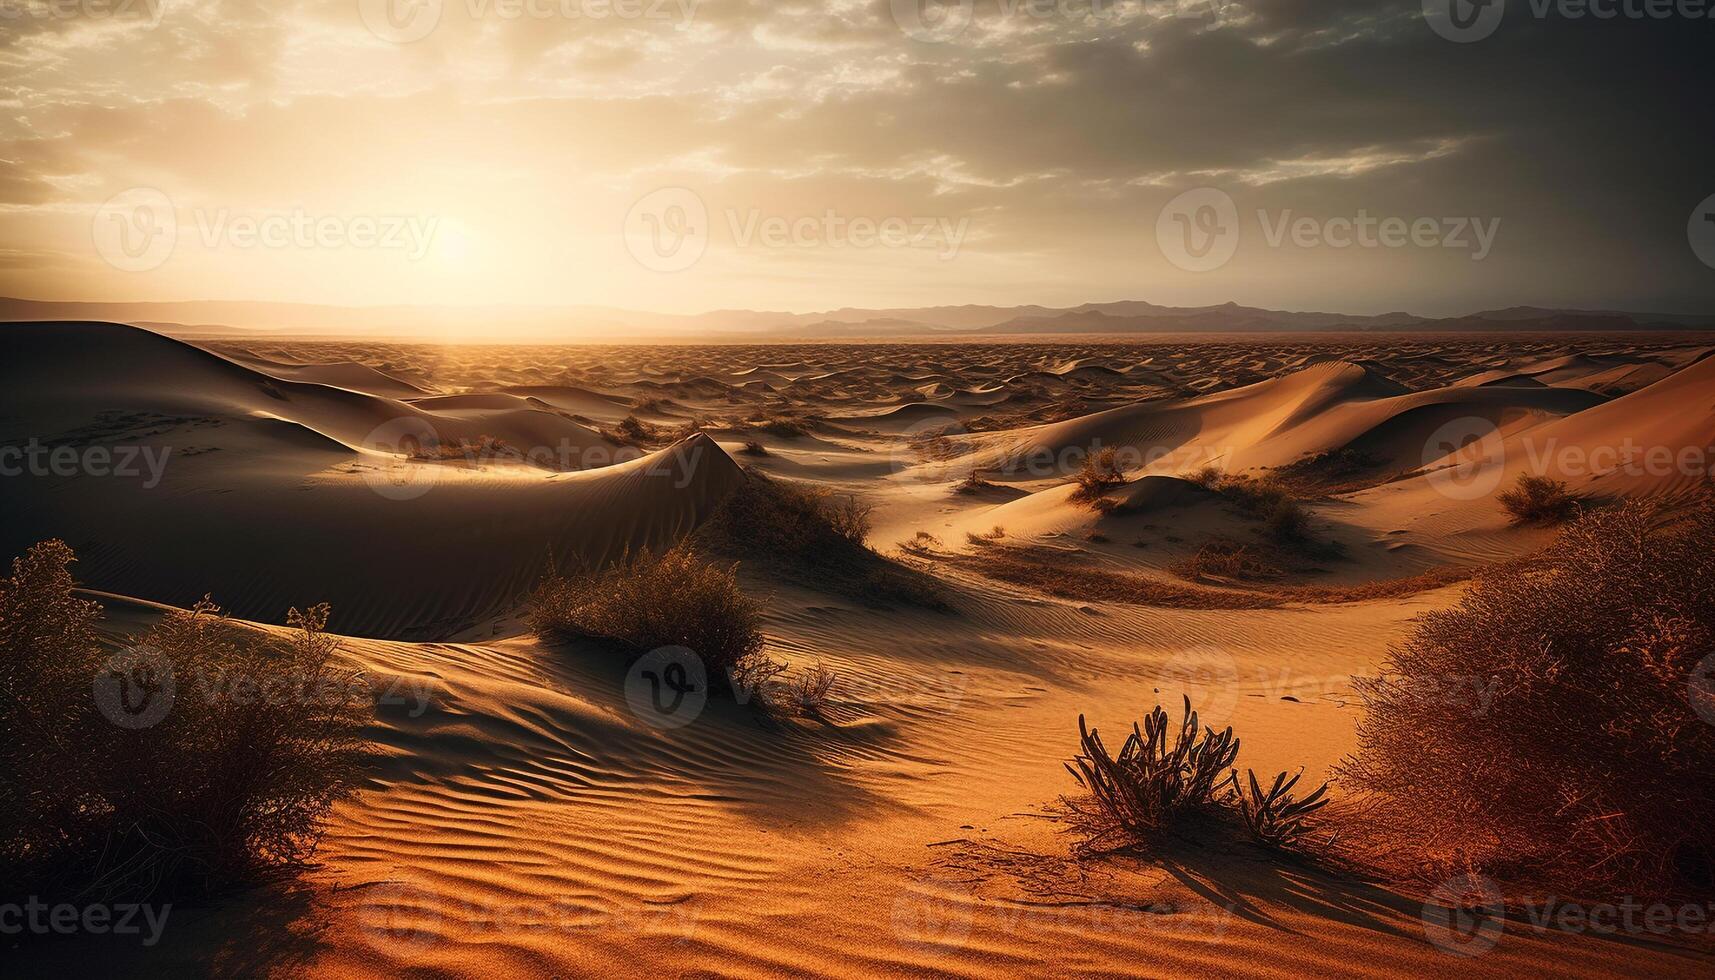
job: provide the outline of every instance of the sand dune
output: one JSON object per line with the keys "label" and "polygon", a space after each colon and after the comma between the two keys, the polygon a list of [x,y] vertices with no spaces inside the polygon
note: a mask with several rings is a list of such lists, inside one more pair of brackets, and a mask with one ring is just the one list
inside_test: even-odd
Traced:
{"label": "sand dune", "polygon": [[[1356,743],[1354,675],[1370,673],[1416,615],[1454,602],[1458,586],[1377,601],[1212,611],[1059,597],[936,560],[954,609],[939,613],[805,588],[755,561],[739,569],[747,590],[765,599],[768,654],[798,669],[822,662],[841,677],[824,719],[763,720],[747,707],[714,698],[691,726],[665,729],[627,698],[633,657],[597,642],[543,642],[521,630],[518,599],[551,560],[602,565],[630,549],[664,547],[695,531],[742,482],[745,464],[874,502],[877,548],[925,531],[951,556],[999,524],[1004,545],[1053,549],[1069,572],[1106,568],[1153,576],[1212,537],[1256,541],[1256,521],[1178,474],[1208,461],[1255,475],[1336,449],[1363,455],[1379,485],[1313,502],[1317,534],[1347,548],[1285,584],[1354,583],[1523,555],[1553,533],[1510,528],[1479,467],[1448,484],[1437,446],[1451,424],[1493,433],[1507,480],[1531,465],[1531,444],[1707,446],[1715,437],[1715,361],[1680,337],[1618,349],[1556,339],[1292,338],[1147,343],[531,349],[228,343],[205,349],[111,323],[0,326],[0,444],[170,450],[158,482],[78,473],[0,479],[4,547],[62,535],[79,550],[81,578],[108,593],[108,631],[132,635],[161,612],[209,593],[245,617],[278,624],[287,605],[331,601],[344,655],[387,692],[368,731],[374,756],[362,794],[333,813],[318,869],[294,891],[271,889],[183,912],[148,964],[155,973],[387,975],[603,975],[630,972],[817,975],[856,969],[880,975],[1339,973],[1359,961],[1404,974],[1705,975],[1709,951],[1673,943],[1644,945],[1519,925],[1475,961],[1451,957],[1426,930],[1422,895],[1218,849],[1078,862],[1057,808],[1079,716],[1121,730],[1154,703],[1194,695],[1207,723],[1240,728],[1249,767],[1322,775]],[[1170,451],[1111,494],[1122,510],[1105,516],[1073,500],[1068,471],[1029,469],[1025,459],[1105,445]],[[626,459],[577,414],[608,427],[627,416],[705,419],[704,432]],[[425,429],[447,444],[493,436],[517,447],[568,446],[567,460],[488,453],[433,461],[404,454]],[[1573,482],[1587,491],[1671,500],[1692,482],[1608,472]],[[128,966],[62,943],[30,952],[28,975]],[[1003,486],[954,492],[974,467]],[[807,417],[809,436],[756,421]]]}

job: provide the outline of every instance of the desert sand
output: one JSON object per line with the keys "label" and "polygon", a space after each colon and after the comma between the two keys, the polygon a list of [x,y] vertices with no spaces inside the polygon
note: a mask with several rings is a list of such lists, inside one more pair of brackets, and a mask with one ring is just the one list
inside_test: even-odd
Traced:
{"label": "desert sand", "polygon": [[[289,606],[329,601],[344,653],[385,692],[370,730],[376,757],[362,794],[334,812],[316,871],[299,881],[180,911],[158,947],[142,951],[60,943],[28,951],[27,974],[98,965],[126,972],[370,976],[917,974],[1345,975],[1357,967],[1408,975],[1707,975],[1715,962],[1696,944],[1612,938],[1512,922],[1490,949],[1463,959],[1440,944],[1421,893],[1215,847],[1079,861],[1060,806],[1080,713],[1114,731],[1187,693],[1214,727],[1235,726],[1257,771],[1299,768],[1318,781],[1355,745],[1354,675],[1371,674],[1417,613],[1450,605],[1462,587],[1449,576],[1366,601],[1343,590],[1489,566],[1541,549],[1553,532],[1510,527],[1492,488],[1541,467],[1587,496],[1679,502],[1705,481],[1709,463],[1680,464],[1715,443],[1715,343],[1703,335],[1259,336],[679,346],[496,347],[277,341],[193,343],[114,323],[0,324],[0,446],[135,447],[165,465],[130,476],[75,472],[0,479],[0,542],[9,556],[53,536],[78,549],[78,576],[102,596],[115,639],[207,594],[241,617],[277,630]],[[538,640],[521,620],[522,597],[550,566],[598,565],[686,539],[747,479],[746,468],[862,496],[877,507],[870,545],[886,555],[923,532],[907,558],[946,583],[951,609],[879,608],[744,564],[740,580],[767,600],[768,654],[797,668],[820,662],[840,675],[824,720],[777,720],[713,699],[691,723],[668,729],[627,701],[627,663],[598,645]],[[1212,538],[1254,534],[1244,517],[1187,478],[1207,466],[1260,476],[1325,454],[1348,461],[1313,505],[1316,534],[1344,552],[1288,569],[1288,592],[1205,584],[1211,595],[1264,596],[1267,608],[1078,599],[1076,573],[1091,571],[1176,583],[1170,568]],[[1106,515],[1075,503],[1069,481],[1083,453],[1104,446],[1132,454],[1122,508]],[[996,548],[1055,563],[1069,587],[1042,589],[990,574]],[[610,438],[629,416],[649,429],[632,447]],[[954,492],[974,469],[989,486]],[[456,451],[423,454],[424,435]]]}

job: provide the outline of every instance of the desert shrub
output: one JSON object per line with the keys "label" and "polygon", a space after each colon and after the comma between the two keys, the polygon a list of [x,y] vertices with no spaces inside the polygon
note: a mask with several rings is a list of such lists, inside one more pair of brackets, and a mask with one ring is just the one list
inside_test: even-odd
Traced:
{"label": "desert shrub", "polygon": [[1307,536],[1310,525],[1309,513],[1294,499],[1285,499],[1272,504],[1263,515],[1263,528],[1268,537],[1280,542],[1292,542],[1303,541]]}
{"label": "desert shrub", "polygon": [[927,531],[917,530],[911,539],[900,543],[899,548],[907,553],[921,556],[930,554],[942,546],[943,542],[941,538]]}
{"label": "desert shrub", "polygon": [[1175,734],[1169,730],[1169,717],[1158,704],[1144,720],[1141,730],[1135,722],[1117,757],[1110,754],[1097,731],[1087,728],[1083,715],[1079,719],[1081,752],[1065,767],[1089,794],[1086,800],[1065,800],[1077,823],[1093,835],[1093,841],[1149,842],[1182,820],[1212,811],[1233,778],[1229,772],[1240,746],[1230,727],[1218,734],[1211,729],[1199,731],[1198,717],[1186,697],[1181,724]]}
{"label": "desert shrub", "polygon": [[1304,457],[1275,469],[1270,477],[1295,493],[1305,496],[1318,496],[1350,492],[1384,482],[1387,461],[1368,452],[1350,447],[1343,447],[1322,453]]}
{"label": "desert shrub", "polygon": [[612,435],[615,441],[623,445],[641,446],[659,438],[659,428],[632,415],[627,415],[617,425]]}
{"label": "desert shrub", "polygon": [[1671,527],[1641,504],[1582,516],[1530,567],[1482,575],[1456,608],[1424,614],[1409,637],[1393,649],[1380,677],[1359,683],[1368,710],[1358,728],[1359,750],[1343,764],[1341,779],[1372,797],[1381,826],[1431,867],[1469,864],[1498,877],[1533,877],[1566,887],[1611,888],[1638,895],[1693,888],[1707,894],[1715,881],[1715,727],[1715,690],[1700,674],[1699,662],[1715,650],[1715,505],[1706,500],[1691,519]]}
{"label": "desert shrub", "polygon": [[945,610],[944,590],[931,578],[909,564],[884,558],[862,544],[870,530],[870,506],[853,497],[837,498],[825,489],[770,477],[757,471],[747,471],[747,478],[694,536],[700,547],[717,554],[765,562],[771,572],[817,588],[824,588],[882,604],[897,600]]}
{"label": "desert shrub", "polygon": [[755,427],[768,434],[784,438],[794,438],[808,435],[812,432],[813,421],[809,419],[785,416],[774,416],[755,424]]}
{"label": "desert shrub", "polygon": [[759,442],[754,440],[746,441],[740,452],[746,455],[764,457],[770,455],[769,451]]}
{"label": "desert shrub", "polygon": [[1192,581],[1200,581],[1210,577],[1241,580],[1253,580],[1271,578],[1279,574],[1279,569],[1269,563],[1255,550],[1242,544],[1220,541],[1212,541],[1203,545],[1192,555],[1173,563],[1169,569],[1177,576]]}
{"label": "desert shrub", "polygon": [[1186,477],[1187,481],[1207,489],[1216,489],[1225,477],[1225,471],[1217,465],[1206,465]]}
{"label": "desert shrub", "polygon": [[1248,795],[1245,787],[1238,784],[1235,770],[1233,795],[1245,825],[1254,840],[1266,846],[1281,849],[1301,849],[1308,841],[1310,816],[1328,803],[1326,782],[1301,800],[1294,797],[1292,792],[1303,772],[1290,775],[1283,771],[1278,774],[1267,792],[1262,790],[1253,771],[1247,769]]}
{"label": "desert shrub", "polygon": [[1514,487],[1500,493],[1497,498],[1510,515],[1513,524],[1555,525],[1573,518],[1580,510],[1581,499],[1569,492],[1566,483],[1543,476],[1521,473]]}
{"label": "desert shrub", "polygon": [[1086,456],[1082,467],[1074,479],[1079,488],[1072,494],[1075,500],[1094,505],[1108,491],[1125,483],[1124,475],[1119,470],[1115,448],[1109,447]]}
{"label": "desert shrub", "polygon": [[1216,489],[1244,514],[1262,522],[1264,533],[1273,540],[1283,543],[1301,543],[1306,540],[1310,526],[1310,515],[1299,500],[1285,484],[1272,477],[1257,479],[1235,475],[1222,478]]}
{"label": "desert shrub", "polygon": [[983,478],[979,469],[973,468],[965,479],[954,486],[953,492],[962,495],[971,495],[994,486],[993,483]]}
{"label": "desert shrub", "polygon": [[834,532],[851,544],[860,546],[864,544],[873,525],[873,506],[852,495],[836,500],[824,497],[819,501],[819,505]]}
{"label": "desert shrub", "polygon": [[783,700],[793,711],[805,717],[822,718],[838,676],[819,662],[813,667],[798,674],[786,683]]}
{"label": "desert shrub", "polygon": [[1266,794],[1248,769],[1249,796],[1240,786],[1234,763],[1241,747],[1230,726],[1219,734],[1206,726],[1199,731],[1198,716],[1186,696],[1181,724],[1170,740],[1170,719],[1158,704],[1139,728],[1135,723],[1117,757],[1111,755],[1096,730],[1087,729],[1083,715],[1079,720],[1081,752],[1065,767],[1088,795],[1080,799],[1062,798],[1074,824],[1087,834],[1084,849],[1158,845],[1167,834],[1189,833],[1205,836],[1223,826],[1241,825],[1257,843],[1278,850],[1310,850],[1311,816],[1328,803],[1327,782],[1300,801],[1292,793],[1299,777],[1281,773]]}
{"label": "desert shrub", "polygon": [[529,616],[532,627],[538,634],[573,634],[616,640],[641,652],[669,645],[687,647],[701,658],[711,676],[725,678],[737,689],[752,689],[777,674],[782,667],[763,655],[762,604],[743,593],[736,580],[736,565],[722,565],[702,559],[691,547],[681,546],[658,554],[648,551],[628,555],[603,571],[551,576],[531,595]]}
{"label": "desert shrub", "polygon": [[58,540],[38,544],[13,562],[11,577],[0,578],[0,878],[23,886],[98,838],[102,822],[87,815],[84,801],[92,783],[93,760],[73,751],[68,740],[107,734],[90,696],[92,679],[100,672],[102,660],[94,629],[102,611],[96,603],[74,597],[69,564],[75,559],[71,549]]}
{"label": "desert shrub", "polygon": [[[325,634],[327,607],[291,612],[289,640],[229,622],[211,602],[169,612],[131,648],[109,661],[94,639],[98,605],[72,596],[71,550],[56,540],[33,547],[0,585],[0,864],[0,890],[112,901],[166,894],[202,894],[305,867],[319,844],[324,818],[335,802],[355,792],[369,691],[362,678],[338,664],[336,641]],[[132,725],[122,711],[155,704],[168,706],[160,718]]]}
{"label": "desert shrub", "polygon": [[430,461],[442,461],[459,460],[473,462],[497,459],[524,459],[523,454],[503,439],[489,435],[483,435],[474,440],[462,437],[415,448],[410,454],[411,459]]}

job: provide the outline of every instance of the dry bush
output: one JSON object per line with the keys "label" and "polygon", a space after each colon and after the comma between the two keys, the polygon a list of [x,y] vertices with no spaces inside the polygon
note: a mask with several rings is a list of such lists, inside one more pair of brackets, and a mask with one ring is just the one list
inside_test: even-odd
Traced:
{"label": "dry bush", "polygon": [[1265,559],[1261,554],[1248,546],[1231,542],[1212,541],[1203,545],[1192,555],[1173,563],[1169,570],[1179,577],[1192,581],[1202,581],[1208,577],[1237,580],[1258,580],[1278,577],[1282,570]]}
{"label": "dry bush", "polygon": [[909,540],[900,542],[898,546],[901,551],[914,556],[927,557],[942,546],[943,542],[941,538],[927,531],[919,530]]}
{"label": "dry bush", "polygon": [[1280,772],[1267,792],[1262,790],[1253,771],[1247,769],[1248,795],[1234,773],[1234,796],[1245,826],[1255,840],[1269,847],[1289,850],[1302,849],[1308,842],[1310,816],[1329,803],[1326,782],[1301,800],[1295,798],[1292,792],[1302,774],[1302,770],[1289,778],[1286,772]]}
{"label": "dry bush", "polygon": [[703,559],[691,547],[682,546],[657,554],[647,551],[627,555],[604,571],[550,576],[530,598],[530,625],[539,634],[571,634],[616,640],[638,651],[667,646],[683,646],[702,659],[712,677],[726,678],[735,689],[750,690],[777,674],[782,667],[763,655],[762,604],[743,593],[736,580],[736,565],[720,565]]}
{"label": "dry bush", "polygon": [[964,495],[973,495],[985,489],[993,488],[995,484],[983,478],[979,469],[973,468],[967,477],[953,488],[954,493]]}
{"label": "dry bush", "polygon": [[485,434],[474,440],[462,437],[454,440],[434,443],[428,446],[420,446],[411,452],[410,459],[429,461],[460,461],[477,462],[496,459],[524,459],[523,453],[500,438]]}
{"label": "dry bush", "polygon": [[1500,493],[1497,498],[1510,515],[1511,522],[1516,525],[1537,525],[1546,526],[1562,523],[1576,516],[1581,508],[1581,498],[1569,492],[1566,483],[1543,476],[1522,473],[1513,488]]}
{"label": "dry bush", "polygon": [[[326,606],[289,614],[296,631],[286,640],[228,621],[211,602],[169,612],[125,655],[124,688],[95,641],[92,626],[100,607],[72,596],[71,550],[57,540],[32,547],[0,589],[0,734],[3,889],[92,898],[101,902],[162,894],[202,894],[306,867],[319,843],[324,819],[334,803],[356,792],[363,726],[372,696],[364,679],[336,663],[337,642],[325,634]],[[172,698],[165,716],[145,727],[122,727],[101,712],[118,710],[119,694],[101,702],[103,690]]]}
{"label": "dry bush", "polygon": [[1169,732],[1169,717],[1159,705],[1145,718],[1141,730],[1135,722],[1117,757],[1112,756],[1096,731],[1087,728],[1083,715],[1079,717],[1081,752],[1065,767],[1088,793],[1088,798],[1064,800],[1078,825],[1092,836],[1092,844],[1099,846],[1108,842],[1149,843],[1188,817],[1203,817],[1216,807],[1234,777],[1228,773],[1240,747],[1230,727],[1218,734],[1211,729],[1199,730],[1198,717],[1186,697],[1182,721],[1176,733]]}
{"label": "dry bush", "polygon": [[1343,447],[1296,460],[1274,470],[1270,477],[1297,495],[1311,497],[1353,492],[1385,482],[1387,461],[1363,450]]}
{"label": "dry bush", "polygon": [[775,416],[751,425],[768,434],[784,438],[792,438],[806,436],[812,432],[815,423],[814,419],[807,417],[802,418],[783,416]]}
{"label": "dry bush", "polygon": [[[90,697],[92,679],[100,672],[102,661],[94,627],[102,611],[96,603],[74,597],[69,566],[74,554],[63,542],[55,540],[34,545],[26,556],[14,560],[10,577],[0,579],[0,879],[8,883],[0,891],[26,888],[59,864],[95,847],[105,821],[93,819],[82,802],[94,781],[93,763],[75,743],[109,734]],[[90,753],[105,753],[103,746],[89,745]]]}
{"label": "dry bush", "polygon": [[1310,516],[1298,499],[1285,484],[1272,477],[1257,479],[1234,475],[1222,479],[1217,488],[1224,497],[1234,503],[1242,513],[1263,522],[1265,533],[1275,541],[1285,543],[1299,543],[1306,540],[1310,524]]}
{"label": "dry bush", "polygon": [[1075,825],[1086,834],[1085,849],[1158,845],[1167,834],[1190,832],[1206,836],[1220,824],[1241,824],[1256,842],[1277,850],[1307,850],[1310,846],[1311,816],[1327,804],[1327,782],[1300,801],[1291,792],[1300,777],[1281,773],[1266,794],[1248,769],[1250,796],[1241,789],[1235,764],[1241,745],[1230,726],[1218,734],[1210,727],[1199,728],[1199,719],[1186,696],[1180,726],[1170,739],[1170,718],[1158,704],[1139,728],[1135,723],[1117,757],[1111,755],[1096,730],[1087,729],[1084,717],[1079,716],[1080,752],[1066,767],[1088,796],[1062,799]]}
{"label": "dry bush", "polygon": [[1392,651],[1380,677],[1359,683],[1368,710],[1359,727],[1359,751],[1342,765],[1342,780],[1372,796],[1379,824],[1430,866],[1469,864],[1500,878],[1533,878],[1562,887],[1616,889],[1635,896],[1715,886],[1715,723],[1715,693],[1698,666],[1715,648],[1715,503],[1706,500],[1688,521],[1665,528],[1652,511],[1638,504],[1578,518],[1532,568],[1483,575],[1454,609],[1424,614],[1410,637]]}
{"label": "dry bush", "polygon": [[823,719],[827,704],[838,675],[819,663],[813,667],[801,672],[786,683],[782,699],[789,708],[801,716]]}
{"label": "dry bush", "polygon": [[848,495],[837,501],[825,496],[820,500],[819,504],[831,528],[850,544],[863,546],[873,525],[873,505],[862,501],[854,495]]}
{"label": "dry bush", "polygon": [[1110,447],[1086,456],[1080,472],[1074,477],[1078,487],[1071,496],[1074,500],[1094,506],[1109,491],[1124,484],[1126,480],[1118,467],[1116,450]]}
{"label": "dry bush", "polygon": [[836,499],[828,491],[747,471],[746,483],[732,494],[693,537],[712,553],[764,562],[771,572],[813,587],[836,591],[878,603],[896,600],[945,610],[944,590],[931,578],[911,565],[883,558],[861,543],[869,533],[870,506],[854,498]]}
{"label": "dry bush", "polygon": [[1251,609],[1274,608],[1284,604],[1284,600],[1270,593],[1229,589],[1206,588],[1139,575],[1110,571],[1084,564],[1069,563],[1067,551],[1049,548],[1004,546],[975,535],[968,537],[972,544],[985,546],[970,553],[946,556],[939,559],[961,565],[994,580],[1032,588],[1045,594],[1079,602],[1106,601],[1165,608],[1198,609]]}
{"label": "dry bush", "polygon": [[746,455],[761,457],[769,456],[770,454],[766,447],[759,442],[754,440],[748,440],[744,445],[740,451]]}
{"label": "dry bush", "polygon": [[1212,464],[1204,466],[1185,477],[1187,481],[1210,490],[1217,489],[1225,478],[1225,472],[1221,467]]}

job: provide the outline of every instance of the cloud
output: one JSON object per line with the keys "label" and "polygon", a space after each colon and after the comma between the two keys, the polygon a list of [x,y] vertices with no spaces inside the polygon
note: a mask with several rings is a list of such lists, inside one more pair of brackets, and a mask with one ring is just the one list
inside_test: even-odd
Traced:
{"label": "cloud", "polygon": [[[432,32],[397,44],[367,28],[359,0],[163,0],[158,24],[141,16],[16,19],[0,44],[8,80],[0,90],[0,232],[28,235],[0,275],[7,292],[30,292],[30,262],[84,272],[91,293],[128,289],[186,299],[211,281],[197,254],[179,255],[157,275],[120,279],[94,259],[75,223],[114,193],[135,186],[159,187],[183,207],[456,214],[489,248],[483,273],[456,285],[472,301],[508,301],[483,289],[526,288],[530,301],[638,305],[639,278],[621,250],[601,248],[630,201],[668,183],[772,213],[932,214],[971,220],[971,244],[956,264],[797,251],[783,280],[777,254],[731,254],[673,280],[671,301],[682,307],[918,302],[924,281],[957,283],[944,302],[1084,299],[1116,295],[1356,309],[1417,303],[1433,313],[1501,302],[1697,307],[1709,275],[1683,243],[1685,215],[1714,188],[1715,144],[1696,85],[1710,39],[1707,24],[1512,18],[1481,44],[1439,39],[1407,0],[980,0],[964,28],[933,44],[904,31],[890,0],[767,3],[729,0],[442,0]],[[1175,271],[1150,246],[1155,211],[1179,189],[1206,184],[1224,187],[1253,207],[1328,217],[1358,212],[1501,217],[1496,253],[1479,267],[1447,265],[1447,255],[1260,254],[1198,279]],[[223,288],[267,293],[303,279],[321,257],[258,256]],[[401,272],[339,287],[375,303],[411,299],[422,278]],[[592,263],[586,276],[514,280],[546,254]],[[79,290],[78,275],[61,271],[56,288]],[[1050,283],[1058,296],[1020,296]]]}

